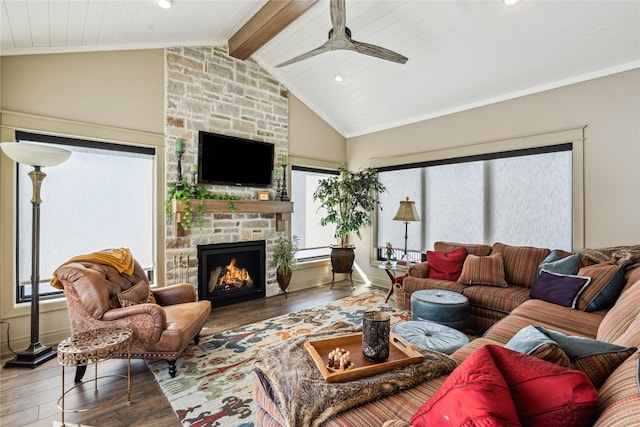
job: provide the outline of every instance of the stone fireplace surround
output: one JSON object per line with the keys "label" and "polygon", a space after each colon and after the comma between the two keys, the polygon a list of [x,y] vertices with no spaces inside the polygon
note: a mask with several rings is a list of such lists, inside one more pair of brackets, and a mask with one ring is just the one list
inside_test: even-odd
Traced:
{"label": "stone fireplace surround", "polygon": [[[175,153],[175,138],[182,138],[184,142],[184,153],[182,157],[182,167],[183,179],[188,179],[190,165],[197,162],[198,134],[200,130],[274,143],[275,147],[275,168],[281,168],[281,155],[288,152],[288,92],[282,85],[252,60],[242,61],[228,56],[228,46],[210,47],[179,47],[165,49],[165,94],[166,182],[175,182],[177,174],[177,157]],[[183,259],[189,258],[189,277],[197,277],[197,246],[215,243],[227,243],[265,240],[266,244],[266,296],[276,295],[279,291],[274,268],[269,265],[273,243],[282,232],[276,231],[276,213],[205,213],[202,230],[196,224],[183,236],[178,235],[175,222],[168,216],[166,222],[166,247],[165,252],[166,268],[165,283],[170,284],[179,280],[178,271],[170,261],[181,254]],[[238,195],[247,200],[256,200],[258,189],[226,186],[205,186],[214,193]],[[271,198],[275,192],[271,189]]]}

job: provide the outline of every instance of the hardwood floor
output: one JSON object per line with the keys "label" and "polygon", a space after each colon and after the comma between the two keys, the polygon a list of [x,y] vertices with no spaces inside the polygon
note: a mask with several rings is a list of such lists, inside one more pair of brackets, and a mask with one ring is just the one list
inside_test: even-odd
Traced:
{"label": "hardwood floor", "polygon": [[[0,369],[0,425],[10,427],[26,426],[31,427],[52,427],[54,421],[60,422],[61,418],[57,403],[62,392],[61,367],[54,358],[35,369],[5,368]],[[79,424],[90,426],[154,426],[167,427],[180,426],[178,419],[144,360],[131,360],[132,385],[131,405],[127,405],[125,397],[107,408],[81,413],[67,413],[64,418],[67,425]],[[369,286],[358,282],[354,291],[347,282],[336,282],[332,290],[326,285],[289,293],[288,298],[281,295],[213,309],[210,317],[202,331],[203,336],[325,303],[367,290]],[[94,404],[93,383],[88,383],[69,393],[65,404],[67,408],[86,407]],[[99,402],[107,401],[122,392],[126,386],[125,380],[109,378],[99,382]],[[99,363],[98,375],[126,375],[126,360],[111,360]],[[65,391],[73,386],[74,367],[65,370]],[[94,366],[89,366],[84,380],[93,378]]]}

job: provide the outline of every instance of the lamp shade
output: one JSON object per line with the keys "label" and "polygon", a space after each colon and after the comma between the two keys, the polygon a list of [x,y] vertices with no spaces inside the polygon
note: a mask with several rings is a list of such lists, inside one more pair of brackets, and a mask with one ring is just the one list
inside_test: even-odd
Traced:
{"label": "lamp shade", "polygon": [[420,217],[415,207],[415,202],[409,200],[409,197],[406,197],[406,200],[400,202],[400,206],[396,214],[393,219],[393,220],[409,222],[407,221],[419,221]]}
{"label": "lamp shade", "polygon": [[9,157],[16,162],[29,165],[36,167],[47,167],[59,165],[67,160],[71,156],[71,151],[65,149],[36,144],[11,142],[2,142],[0,147],[5,153]]}

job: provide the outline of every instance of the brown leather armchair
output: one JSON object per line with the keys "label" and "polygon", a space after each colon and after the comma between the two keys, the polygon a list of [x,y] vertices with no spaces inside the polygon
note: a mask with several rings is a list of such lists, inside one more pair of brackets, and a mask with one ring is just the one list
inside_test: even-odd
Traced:
{"label": "brown leather armchair", "polygon": [[[113,327],[125,327],[133,330],[133,338],[130,351],[132,358],[157,359],[164,359],[168,362],[171,378],[176,376],[176,361],[191,341],[198,343],[200,332],[208,317],[211,309],[209,301],[196,301],[197,297],[196,290],[193,285],[184,283],[151,290],[146,275],[138,262],[131,258],[133,273],[120,272],[117,266],[93,262],[72,262],[62,265],[55,271],[53,285],[64,289],[67,299],[72,333],[75,334],[89,330]],[[80,382],[86,368],[78,366],[76,374],[76,382]],[[118,357],[127,358],[126,353]]]}

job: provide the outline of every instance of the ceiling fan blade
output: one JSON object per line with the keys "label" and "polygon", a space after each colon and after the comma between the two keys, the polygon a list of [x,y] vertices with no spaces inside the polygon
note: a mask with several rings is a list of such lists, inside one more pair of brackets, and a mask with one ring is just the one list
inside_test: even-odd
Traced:
{"label": "ceiling fan blade", "polygon": [[345,0],[331,0],[330,7],[330,13],[333,32],[334,35],[341,35],[345,33],[346,23],[346,11]]}
{"label": "ceiling fan blade", "polygon": [[394,62],[404,64],[408,61],[408,58],[398,53],[382,47],[374,45],[351,40],[352,45],[348,50],[353,50],[359,53]]}
{"label": "ceiling fan blade", "polygon": [[328,42],[317,48],[302,54],[284,62],[276,66],[277,68],[289,65],[293,63],[298,62],[328,51],[333,50]]}

